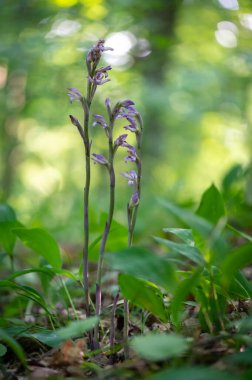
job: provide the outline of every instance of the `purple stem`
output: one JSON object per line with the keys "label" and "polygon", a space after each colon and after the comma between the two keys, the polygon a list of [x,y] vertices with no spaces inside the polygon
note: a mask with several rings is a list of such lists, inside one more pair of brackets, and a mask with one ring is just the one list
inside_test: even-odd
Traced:
{"label": "purple stem", "polygon": [[114,299],[112,308],[111,317],[110,337],[110,349],[112,350],[113,347],[115,342],[115,316],[117,304],[118,300],[119,300],[120,292],[118,291]]}

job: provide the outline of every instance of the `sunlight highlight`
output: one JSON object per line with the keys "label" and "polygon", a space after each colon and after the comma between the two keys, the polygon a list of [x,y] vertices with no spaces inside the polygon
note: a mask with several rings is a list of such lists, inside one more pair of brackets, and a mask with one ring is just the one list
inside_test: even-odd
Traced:
{"label": "sunlight highlight", "polygon": [[237,0],[218,0],[221,6],[226,9],[233,10],[238,10],[239,8],[239,4]]}
{"label": "sunlight highlight", "polygon": [[252,14],[242,14],[244,15],[240,15],[240,21],[242,26],[252,31]]}
{"label": "sunlight highlight", "polygon": [[74,34],[81,29],[81,25],[79,22],[72,20],[65,20],[59,19],[61,20],[57,20],[53,25],[51,30],[46,36],[47,38],[58,37],[65,37],[70,36]]}
{"label": "sunlight highlight", "polygon": [[0,66],[0,90],[2,87],[3,89],[5,85],[7,80],[8,70],[6,66]]}
{"label": "sunlight highlight", "polygon": [[132,63],[132,58],[129,53],[132,48],[136,45],[137,41],[136,37],[131,33],[127,31],[120,31],[122,32],[114,33],[110,34],[106,39],[106,45],[114,49],[114,51],[108,52],[104,57],[108,63],[118,67],[126,65]]}
{"label": "sunlight highlight", "polygon": [[234,23],[227,21],[222,21],[217,24],[217,29],[218,29],[215,33],[215,37],[217,42],[222,46],[226,48],[233,48],[237,47],[237,39],[236,35],[238,34],[238,29]]}
{"label": "sunlight highlight", "polygon": [[70,7],[78,3],[78,0],[53,0],[54,3],[60,7]]}

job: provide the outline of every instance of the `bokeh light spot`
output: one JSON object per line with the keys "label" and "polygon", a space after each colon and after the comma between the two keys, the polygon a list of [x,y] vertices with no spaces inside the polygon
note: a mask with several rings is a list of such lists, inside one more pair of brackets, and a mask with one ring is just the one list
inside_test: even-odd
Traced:
{"label": "bokeh light spot", "polygon": [[0,88],[3,88],[5,86],[7,78],[8,72],[8,70],[6,66],[0,66]]}
{"label": "bokeh light spot", "polygon": [[222,21],[217,24],[217,29],[218,29],[215,33],[215,37],[217,42],[222,46],[226,48],[233,48],[237,46],[237,38],[236,36],[238,32],[238,29],[234,23],[227,21]]}
{"label": "bokeh light spot", "polygon": [[137,41],[136,37],[131,33],[127,31],[120,31],[122,32],[114,33],[110,34],[106,39],[106,45],[114,49],[113,51],[110,51],[104,55],[105,58],[107,62],[115,66],[122,66],[126,65],[131,61],[133,60],[130,54],[129,53],[132,48],[136,45]]}
{"label": "bokeh light spot", "polygon": [[78,0],[53,0],[54,3],[60,7],[70,7],[76,4],[77,2],[78,4]]}
{"label": "bokeh light spot", "polygon": [[242,14],[244,15],[240,15],[240,21],[242,26],[252,31],[252,14]]}
{"label": "bokeh light spot", "polygon": [[76,21],[72,20],[65,20],[59,19],[61,20],[58,20],[54,23],[50,32],[48,33],[47,33],[46,37],[52,38],[53,37],[66,37],[72,35],[78,31],[81,27],[80,23]]}
{"label": "bokeh light spot", "polygon": [[221,6],[226,9],[233,10],[238,10],[239,8],[239,4],[237,0],[218,0]]}

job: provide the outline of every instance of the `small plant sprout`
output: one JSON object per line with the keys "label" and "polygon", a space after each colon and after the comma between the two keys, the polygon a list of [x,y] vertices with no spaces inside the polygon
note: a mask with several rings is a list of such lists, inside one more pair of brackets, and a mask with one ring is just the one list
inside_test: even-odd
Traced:
{"label": "small plant sprout", "polygon": [[[113,108],[109,97],[105,101],[107,117],[99,114],[93,114],[93,120],[92,125],[101,127],[104,130],[107,141],[107,154],[103,155],[99,153],[91,153],[91,145],[89,136],[90,114],[90,109],[97,87],[111,81],[108,77],[108,72],[112,69],[111,66],[104,66],[97,68],[103,51],[113,50],[104,46],[104,40],[99,40],[95,47],[89,51],[86,61],[86,65],[88,73],[87,86],[87,92],[85,98],[77,88],[69,88],[69,94],[70,102],[77,101],[81,103],[84,113],[84,122],[83,127],[76,117],[70,114],[70,119],[73,125],[77,128],[84,143],[85,155],[85,175],[84,202],[84,236],[83,259],[83,277],[85,296],[85,307],[87,316],[90,316],[89,286],[88,271],[89,221],[89,191],[91,179],[91,168],[90,163],[91,159],[96,164],[104,166],[108,172],[109,178],[109,194],[108,215],[104,227],[99,253],[96,281],[96,295],[95,312],[96,316],[101,316],[102,296],[101,282],[102,278],[104,255],[114,213],[116,177],[114,167],[114,162],[118,148],[122,147],[127,149],[127,155],[124,162],[131,162],[136,165],[136,169],[122,174],[128,181],[129,185],[134,187],[134,191],[132,196],[128,205],[128,245],[131,246],[132,242],[140,197],[141,169],[141,149],[142,127],[142,120],[139,114],[134,107],[134,102],[129,99],[117,102]],[[127,124],[124,128],[125,132],[115,139],[114,134],[115,123],[117,119],[125,119]],[[94,336],[90,339],[90,343],[94,348],[99,347],[99,327],[95,327]],[[119,292],[114,301],[114,305],[111,318],[111,345],[114,340],[114,328],[113,324],[116,305],[119,296]],[[127,143],[128,132],[136,135],[137,148]]]}

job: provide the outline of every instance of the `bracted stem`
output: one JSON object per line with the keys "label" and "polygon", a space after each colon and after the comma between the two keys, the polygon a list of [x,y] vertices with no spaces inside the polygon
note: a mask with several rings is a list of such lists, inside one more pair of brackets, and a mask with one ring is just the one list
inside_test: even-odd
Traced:
{"label": "bracted stem", "polygon": [[89,91],[90,84],[88,84],[87,97],[88,95],[87,101],[83,102],[84,116],[84,136],[85,158],[85,174],[84,199],[83,198],[84,206],[84,226],[83,224],[84,232],[83,260],[83,279],[85,295],[85,306],[87,318],[90,314],[89,291],[89,278],[88,258],[89,254],[88,250],[89,244],[89,199],[90,179],[91,175],[90,166],[90,146],[88,129],[89,123],[89,110],[90,104],[89,95]]}
{"label": "bracted stem", "polygon": [[114,356],[112,352],[115,341],[115,322],[116,308],[118,300],[119,300],[120,292],[118,291],[114,299],[111,313],[111,317],[110,332],[110,348],[111,352],[110,361],[112,365],[113,363]]}
{"label": "bracted stem", "polygon": [[[140,127],[140,131],[136,133],[137,145],[137,157],[136,161],[137,169],[137,184],[136,188],[138,195],[139,202],[141,195],[141,188],[142,168],[141,145],[142,132],[143,128],[143,123],[140,114],[138,113],[137,118]],[[132,209],[128,203],[127,207],[128,225],[128,246],[130,247],[132,246],[133,238],[139,205],[138,204]],[[124,355],[125,359],[128,359],[129,355],[128,339],[129,329],[128,324],[129,326],[129,302],[124,298],[124,334],[123,332],[124,338]]]}
{"label": "bracted stem", "polygon": [[[111,121],[108,131],[109,156],[109,162],[108,167],[110,182],[110,189],[109,210],[108,217],[106,221],[103,233],[99,254],[98,266],[97,270],[96,291],[96,314],[98,317],[101,313],[101,300],[102,296],[101,285],[102,273],[104,257],[105,249],[109,233],[113,218],[114,211],[115,197],[115,180],[114,161],[114,157],[113,134],[113,121]],[[95,334],[94,338],[97,343],[98,341],[98,331],[99,327],[97,326],[95,330]]]}

